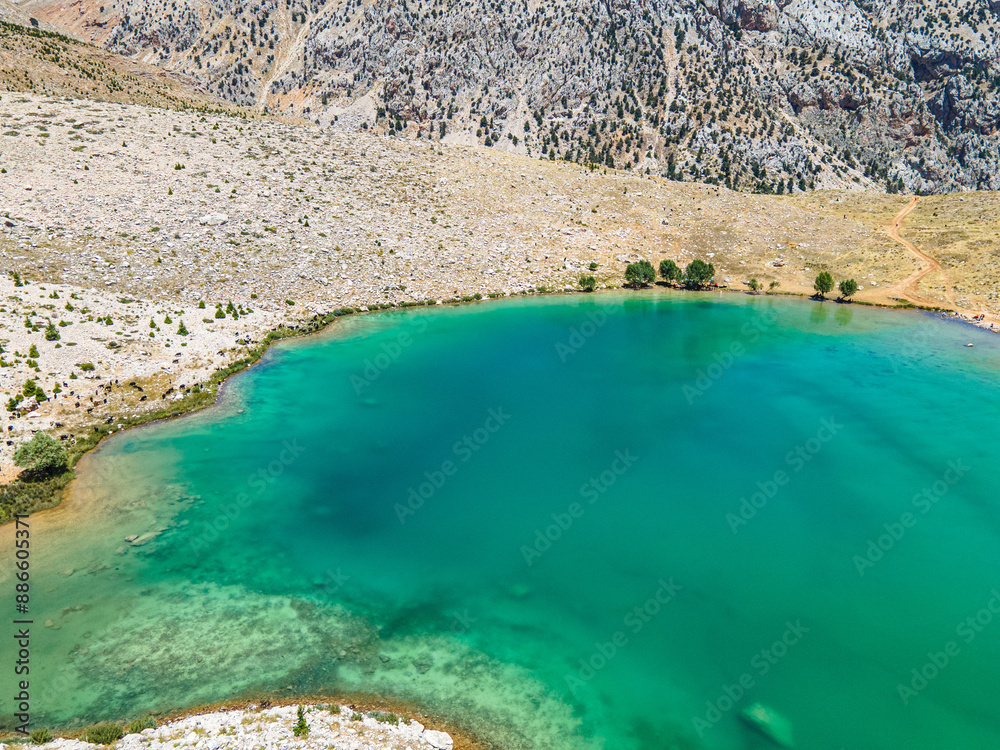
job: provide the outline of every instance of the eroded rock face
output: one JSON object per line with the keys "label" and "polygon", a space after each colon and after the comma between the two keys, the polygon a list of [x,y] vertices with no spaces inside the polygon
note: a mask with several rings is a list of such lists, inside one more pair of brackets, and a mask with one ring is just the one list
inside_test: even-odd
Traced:
{"label": "eroded rock face", "polygon": [[772,0],[740,0],[738,8],[739,12],[739,25],[741,29],[755,31],[767,32],[775,30],[778,26],[778,8]]}
{"label": "eroded rock face", "polygon": [[[373,0],[363,3],[322,3],[317,0],[180,0],[168,10],[157,0],[105,0],[105,5],[85,2],[69,14],[61,0],[35,0],[31,11],[47,23],[62,24],[85,39],[189,75],[212,93],[242,104],[300,116],[327,127],[480,145],[545,158],[558,158],[691,180],[715,180],[740,189],[771,189],[779,179],[811,187],[898,188],[940,191],[989,186],[999,171],[1000,25],[997,0],[973,0],[960,7],[947,0],[929,0],[921,5],[885,0],[558,0],[532,5],[475,0],[442,6],[430,0]],[[766,164],[774,182],[762,186],[757,175]]]}

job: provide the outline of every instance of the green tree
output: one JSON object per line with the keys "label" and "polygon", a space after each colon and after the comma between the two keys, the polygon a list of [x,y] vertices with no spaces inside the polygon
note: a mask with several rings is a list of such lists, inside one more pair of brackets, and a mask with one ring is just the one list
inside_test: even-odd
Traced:
{"label": "green tree", "polygon": [[659,267],[659,274],[661,278],[668,282],[674,282],[680,280],[681,276],[681,270],[674,261],[669,259],[667,260],[661,260]]}
{"label": "green tree", "polygon": [[186,336],[189,332],[185,325],[183,321],[181,321],[177,330],[177,334],[181,336]]}
{"label": "green tree", "polygon": [[780,285],[780,281],[774,280],[769,283],[768,288],[768,293],[773,293]]}
{"label": "green tree", "polygon": [[761,290],[761,285],[759,281],[755,278],[751,278],[748,283],[748,286],[752,293],[756,294]]}
{"label": "green tree", "polygon": [[307,736],[309,734],[310,728],[305,718],[305,714],[303,706],[299,705],[297,713],[297,721],[293,729],[294,736],[299,737]]}
{"label": "green tree", "polygon": [[636,288],[647,286],[655,281],[655,270],[650,262],[643,260],[628,265],[625,272],[626,285]]}
{"label": "green tree", "polygon": [[590,292],[594,290],[596,283],[594,276],[590,275],[581,276],[579,280],[579,284],[583,291]]}
{"label": "green tree", "polygon": [[64,471],[67,467],[67,456],[60,442],[42,432],[38,432],[28,441],[22,444],[15,453],[14,460],[17,465],[25,469],[27,473],[38,476],[52,475]]}
{"label": "green tree", "polygon": [[686,268],[684,274],[684,285],[690,288],[699,288],[711,282],[714,278],[715,272],[714,265],[710,263],[706,263],[699,259],[695,259]]}
{"label": "green tree", "polygon": [[842,296],[846,298],[850,298],[858,291],[858,283],[853,279],[847,279],[840,282],[839,287]]}
{"label": "green tree", "polygon": [[44,335],[46,340],[50,341],[54,341],[59,340],[61,336],[58,330],[54,324],[50,321],[47,326]]}
{"label": "green tree", "polygon": [[833,290],[834,286],[834,282],[832,276],[829,272],[824,271],[817,276],[814,283],[814,288],[820,298],[825,297],[825,295]]}
{"label": "green tree", "polygon": [[28,356],[31,358],[39,358],[39,353],[36,345],[32,344],[30,347]]}

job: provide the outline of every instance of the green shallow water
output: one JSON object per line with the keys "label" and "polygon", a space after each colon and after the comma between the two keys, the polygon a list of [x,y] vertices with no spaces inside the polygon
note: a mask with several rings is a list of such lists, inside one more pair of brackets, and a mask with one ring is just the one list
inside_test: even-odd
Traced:
{"label": "green shallow water", "polygon": [[[36,722],[71,725],[265,692],[279,695],[368,692],[419,703],[505,748],[753,748],[770,746],[739,719],[740,709],[760,701],[789,719],[801,748],[995,748],[1000,746],[1000,597],[1000,501],[993,482],[1000,448],[1000,344],[990,335],[926,316],[768,298],[651,292],[387,313],[341,320],[322,336],[276,346],[256,368],[231,381],[218,409],[115,437],[85,463],[70,506],[33,519],[33,614],[35,624],[33,680]],[[132,534],[153,536],[137,547],[123,540]],[[914,668],[933,678],[912,684]]]}

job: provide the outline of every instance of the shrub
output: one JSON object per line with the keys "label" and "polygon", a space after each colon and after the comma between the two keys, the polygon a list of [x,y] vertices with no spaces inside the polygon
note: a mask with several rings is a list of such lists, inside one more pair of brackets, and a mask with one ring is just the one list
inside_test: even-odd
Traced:
{"label": "shrub", "polygon": [[699,288],[711,282],[714,278],[715,272],[714,265],[710,263],[706,263],[699,259],[695,259],[686,268],[684,274],[684,281],[685,285],[691,288]]}
{"label": "shrub", "polygon": [[226,315],[222,308],[218,307],[216,310],[214,317],[217,319],[223,319],[227,316]]}
{"label": "shrub", "polygon": [[32,344],[29,350],[28,356],[31,358],[39,358],[39,353],[36,345]]}
{"label": "shrub", "polygon": [[61,336],[57,328],[53,323],[49,322],[49,323],[45,331],[45,339],[49,341],[54,341],[59,340]]}
{"label": "shrub", "polygon": [[640,261],[628,265],[625,272],[626,284],[634,288],[638,288],[642,286],[647,286],[655,281],[655,272],[650,261]]}
{"label": "shrub", "polygon": [[83,363],[79,363],[78,366],[81,371],[87,372],[95,370],[95,367],[92,363],[87,362]]}
{"label": "shrub", "polygon": [[22,444],[16,452],[14,458],[16,465],[25,469],[27,473],[40,477],[59,473],[66,470],[68,464],[66,453],[60,442],[42,432],[38,432],[28,441]]}
{"label": "shrub", "polygon": [[294,736],[299,737],[308,736],[310,729],[305,717],[305,712],[303,706],[299,705],[297,713],[297,721],[293,729]]}
{"label": "shrub", "polygon": [[843,297],[848,298],[852,297],[858,290],[858,283],[853,279],[847,279],[840,282],[839,289]]}
{"label": "shrub", "polygon": [[45,744],[52,741],[54,739],[52,733],[47,729],[36,729],[30,733],[30,739],[31,743],[36,745]]}
{"label": "shrub", "polygon": [[122,725],[111,723],[101,723],[90,727],[86,729],[83,735],[84,741],[93,744],[109,745],[120,739],[124,736],[124,731]]}
{"label": "shrub", "polygon": [[665,281],[670,282],[678,281],[681,277],[681,270],[673,260],[668,259],[660,261],[659,270],[659,274]]}
{"label": "shrub", "polygon": [[387,723],[394,725],[398,724],[399,720],[397,715],[393,712],[373,711],[368,714],[377,721]]}
{"label": "shrub", "polygon": [[152,717],[147,715],[141,718],[138,718],[128,723],[125,728],[125,734],[137,734],[146,729],[153,729],[158,727],[157,721]]}
{"label": "shrub", "polygon": [[181,336],[186,336],[189,332],[185,325],[184,325],[183,321],[181,321],[177,330],[177,334]]}
{"label": "shrub", "polygon": [[583,291],[590,292],[594,290],[596,283],[594,276],[590,275],[585,276],[581,276],[579,280],[579,284]]}
{"label": "shrub", "polygon": [[823,297],[833,289],[834,284],[832,276],[829,272],[824,271],[817,276],[814,283],[814,287],[819,297]]}
{"label": "shrub", "polygon": [[198,304],[198,309],[205,309],[206,306],[204,300],[200,300]]}

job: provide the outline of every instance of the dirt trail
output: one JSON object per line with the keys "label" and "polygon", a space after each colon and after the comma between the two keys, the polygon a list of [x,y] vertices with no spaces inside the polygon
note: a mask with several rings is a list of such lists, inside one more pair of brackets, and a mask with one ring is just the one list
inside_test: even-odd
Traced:
{"label": "dirt trail", "polygon": [[928,275],[935,272],[940,272],[945,288],[945,297],[949,305],[958,311],[950,279],[937,260],[923,252],[912,243],[901,237],[899,232],[901,223],[917,204],[918,198],[914,197],[910,203],[893,219],[887,231],[890,237],[901,244],[925,264],[924,267],[914,272],[894,285],[889,292],[919,305],[926,306],[940,306],[940,300],[936,300],[920,295],[919,282]]}

